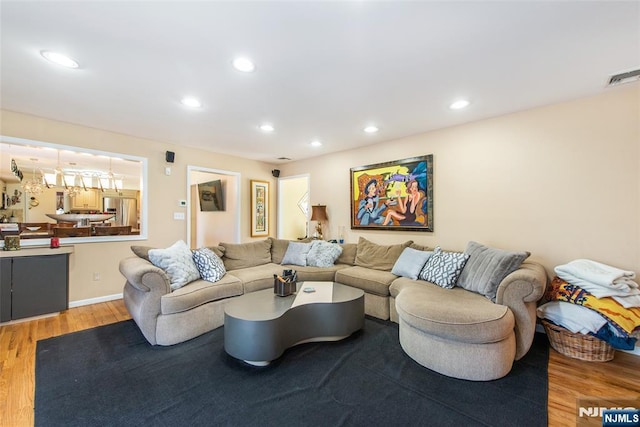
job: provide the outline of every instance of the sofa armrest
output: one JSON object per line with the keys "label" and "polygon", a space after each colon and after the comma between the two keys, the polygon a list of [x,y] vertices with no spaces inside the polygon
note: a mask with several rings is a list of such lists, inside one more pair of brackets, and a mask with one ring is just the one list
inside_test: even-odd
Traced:
{"label": "sofa armrest", "polygon": [[170,293],[170,280],[165,271],[160,268],[155,266],[150,262],[139,257],[129,257],[120,261],[119,268],[121,273],[131,285],[140,291],[145,292],[150,292],[153,290],[162,294],[166,294]]}
{"label": "sofa armrest", "polygon": [[524,262],[517,270],[509,274],[499,285],[496,295],[496,303],[509,306],[510,301],[520,300],[524,302],[536,302],[543,296],[547,283],[547,275],[542,265],[531,262]]}
{"label": "sofa armrest", "polygon": [[532,343],[535,331],[536,317],[535,311],[537,302],[543,295],[548,281],[546,273],[542,265],[531,262],[524,262],[520,268],[507,276],[499,285],[496,296],[496,303],[508,306],[513,313],[515,318],[516,350],[516,361],[527,353]]}

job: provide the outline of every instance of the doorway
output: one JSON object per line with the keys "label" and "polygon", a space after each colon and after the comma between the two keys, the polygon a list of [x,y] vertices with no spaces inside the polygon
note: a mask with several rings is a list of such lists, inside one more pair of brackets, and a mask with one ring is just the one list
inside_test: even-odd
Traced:
{"label": "doorway", "polygon": [[308,227],[310,211],[309,185],[310,179],[309,174],[280,178],[278,180],[278,218],[277,235],[279,239],[293,240],[300,239],[308,236]]}
{"label": "doorway", "polygon": [[187,165],[187,243],[191,249],[217,245],[221,242],[240,243],[240,173],[236,172]]}

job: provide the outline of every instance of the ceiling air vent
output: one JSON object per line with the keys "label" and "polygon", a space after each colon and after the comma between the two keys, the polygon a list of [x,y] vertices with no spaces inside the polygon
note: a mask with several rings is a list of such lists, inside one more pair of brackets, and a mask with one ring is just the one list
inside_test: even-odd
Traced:
{"label": "ceiling air vent", "polygon": [[635,81],[640,80],[640,69],[621,73],[611,76],[608,82],[608,86],[613,86],[621,84],[628,83]]}

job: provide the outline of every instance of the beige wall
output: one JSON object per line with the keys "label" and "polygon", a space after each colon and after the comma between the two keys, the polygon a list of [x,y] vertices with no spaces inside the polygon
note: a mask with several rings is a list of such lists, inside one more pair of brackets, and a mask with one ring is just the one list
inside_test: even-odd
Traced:
{"label": "beige wall", "polygon": [[[221,242],[235,242],[238,201],[236,196],[238,184],[236,176],[230,175],[223,175],[210,172],[192,171],[191,182],[193,183],[191,200],[192,208],[191,214],[192,220],[192,237],[191,244],[192,248],[216,245]],[[197,184],[207,182],[220,179],[224,197],[224,211],[202,212],[200,209],[200,204],[197,189]]]}
{"label": "beige wall", "polygon": [[[527,250],[551,272],[553,266],[577,258],[589,258],[640,273],[640,84],[632,84],[609,90],[603,95],[523,112],[379,144],[375,146],[279,165],[283,177],[310,173],[311,204],[326,204],[329,218],[327,237],[337,238],[338,226],[346,226],[346,241],[355,243],[360,235],[382,244],[410,239],[427,245],[462,250],[470,239],[505,249]],[[186,222],[173,220],[173,213],[184,209],[177,206],[178,200],[186,199],[186,165],[241,172],[241,241],[250,241],[249,180],[254,179],[272,182],[270,229],[275,236],[275,181],[270,172],[274,165],[160,142],[152,141],[1,110],[0,134],[145,157],[149,158],[149,237],[148,241],[77,244],[70,263],[70,298],[72,302],[121,293],[124,280],[118,271],[118,262],[131,254],[129,246],[135,244],[164,247],[187,237]],[[425,233],[349,230],[349,169],[352,167],[434,153],[435,232]],[[167,149],[177,153],[171,177],[164,174],[164,153]],[[93,281],[93,272],[100,273],[101,281]]]}
{"label": "beige wall", "polygon": [[[329,238],[337,238],[338,226],[347,225],[347,242],[356,242],[359,235],[380,243],[390,243],[411,239],[419,243],[462,251],[470,240],[506,249],[531,251],[532,259],[542,262],[550,274],[554,266],[578,258],[588,258],[640,273],[640,83],[609,89],[602,95],[490,119],[312,159],[279,166],[284,177],[310,172],[311,204],[328,204]],[[415,156],[434,154],[434,233],[421,233],[350,230],[349,185],[349,168]]]}
{"label": "beige wall", "polygon": [[[148,240],[133,242],[85,243],[75,245],[75,251],[70,260],[70,302],[79,301],[121,293],[124,281],[118,270],[118,264],[121,259],[131,255],[130,246],[134,244],[165,247],[180,239],[187,240],[186,221],[173,220],[173,212],[186,212],[185,208],[178,207],[178,201],[187,199],[187,165],[234,171],[241,173],[240,183],[242,195],[241,241],[251,241],[250,232],[249,195],[251,178],[270,182],[275,189],[275,180],[270,173],[275,165],[170,144],[158,141],[153,141],[8,111],[0,110],[0,134],[3,135],[132,155],[148,158],[148,194],[149,204],[148,227]],[[176,159],[170,176],[164,175],[166,150],[175,151]],[[270,215],[270,230],[275,230],[275,214]],[[270,201],[271,213],[275,212],[275,192]],[[93,273],[99,273],[101,281],[93,281]]]}
{"label": "beige wall", "polygon": [[288,179],[284,179],[279,182],[280,190],[279,212],[278,212],[280,228],[277,235],[281,238],[293,240],[307,236],[307,217],[302,211],[298,205],[298,203],[308,191],[308,184],[309,180],[307,176]]}

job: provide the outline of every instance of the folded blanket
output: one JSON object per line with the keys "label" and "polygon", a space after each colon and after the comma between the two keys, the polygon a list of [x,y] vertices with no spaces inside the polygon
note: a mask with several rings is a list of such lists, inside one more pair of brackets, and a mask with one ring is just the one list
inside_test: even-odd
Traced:
{"label": "folded blanket", "polygon": [[616,336],[612,330],[610,329],[610,325],[606,325],[595,333],[589,333],[592,335],[606,342],[610,345],[615,349],[626,350],[634,350],[637,340],[638,339],[630,337],[626,338]]}
{"label": "folded blanket", "polygon": [[640,294],[639,285],[634,281],[635,273],[631,271],[626,271],[594,261],[585,259],[578,259],[563,265],[557,266],[554,270],[559,277],[568,282],[579,286],[587,290],[598,297],[610,296],[617,295],[621,296],[633,294]]}
{"label": "folded blanket", "polygon": [[620,332],[622,337],[628,337],[635,329],[640,327],[640,308],[626,308],[612,298],[608,297],[602,298],[597,298],[592,294],[576,285],[568,283],[559,277],[555,277],[547,289],[545,295],[546,301],[563,301],[589,308],[595,311],[604,317]]}
{"label": "folded blanket", "polygon": [[577,305],[562,301],[552,301],[542,305],[537,308],[537,313],[538,317],[549,320],[558,325],[561,326],[574,333],[578,333],[587,334],[591,332],[595,334],[607,324],[607,319],[595,311],[583,306]]}

